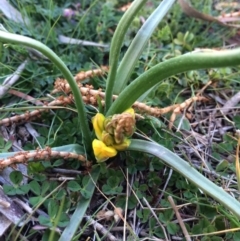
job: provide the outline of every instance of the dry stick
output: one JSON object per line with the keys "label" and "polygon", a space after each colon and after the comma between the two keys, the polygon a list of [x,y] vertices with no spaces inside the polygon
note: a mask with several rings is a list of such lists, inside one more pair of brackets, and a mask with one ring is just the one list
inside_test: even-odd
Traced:
{"label": "dry stick", "polygon": [[49,147],[47,147],[41,150],[37,149],[36,151],[32,152],[25,151],[23,152],[19,152],[16,154],[12,156],[5,159],[1,159],[0,162],[0,170],[6,167],[16,163],[25,163],[29,161],[30,160],[36,161],[45,160],[47,159],[48,160],[52,158],[61,158],[59,157],[66,159],[76,159],[81,161],[85,163],[86,159],[83,155],[78,155],[80,154],[66,152],[54,151]]}
{"label": "dry stick", "polygon": [[33,97],[19,91],[12,89],[10,89],[9,88],[8,93],[16,96],[26,100],[34,104],[42,106],[43,104],[44,106],[44,103],[34,98]]}
{"label": "dry stick", "polygon": [[[99,69],[90,70],[86,71],[82,71],[76,74],[74,78],[77,83],[78,83],[80,89],[81,86],[82,88],[82,86],[81,82],[85,80],[85,79],[92,78],[95,76],[100,76],[104,75],[107,70],[108,72],[108,67],[106,66],[101,66],[101,68]],[[51,94],[61,92],[70,93],[71,91],[70,85],[66,79],[58,78],[55,80],[54,87],[54,88]]]}
{"label": "dry stick", "polygon": [[[195,96],[188,99],[184,102],[180,104],[175,104],[167,107],[161,108],[155,107],[151,107],[143,103],[138,101],[134,102],[133,107],[134,109],[139,111],[139,112],[148,114],[154,116],[158,117],[171,111],[173,111],[177,108],[183,108],[195,101],[198,101],[207,100],[207,98],[199,96]],[[100,88],[100,90],[95,90],[90,86],[82,86],[80,83],[79,87],[85,103],[88,104],[97,105],[98,103],[98,99],[99,97],[102,101],[102,105],[106,104],[103,100],[105,96],[105,92],[102,92]],[[69,93],[70,89],[68,84],[65,84],[61,86],[61,83],[57,84],[57,88],[55,84],[55,88],[53,92],[54,93],[56,93],[56,89],[59,92],[61,88],[64,92]],[[112,95],[113,100],[115,100],[119,97],[116,95]]]}
{"label": "dry stick", "polygon": [[224,105],[221,109],[223,114],[224,115],[225,115],[234,107],[240,102],[240,92],[238,92],[238,93],[231,97]]}
{"label": "dry stick", "polygon": [[201,13],[202,12],[199,12],[187,3],[186,0],[178,0],[179,3],[184,13],[190,17],[196,18],[199,19],[206,21],[213,22],[217,22],[218,24],[226,26],[227,25],[216,18],[213,17],[209,15]]}
{"label": "dry stick", "polygon": [[215,4],[215,9],[219,11],[221,11],[225,8],[231,8],[240,9],[240,3],[236,2],[230,2],[232,3],[224,2],[220,2]]}
{"label": "dry stick", "polygon": [[[193,237],[199,237],[203,236],[204,238],[208,236],[215,235],[230,233],[232,233],[236,231],[236,232],[239,231],[240,231],[240,228],[230,228],[232,229],[227,229],[219,231],[212,232],[208,233],[204,233],[191,235]],[[198,240],[200,239],[195,239]]]}
{"label": "dry stick", "polygon": [[73,101],[73,97],[71,96],[67,97],[61,96],[55,100],[51,102],[47,105],[42,106],[38,109],[31,112],[26,112],[23,114],[10,117],[0,120],[0,125],[8,126],[9,125],[12,123],[17,123],[24,120],[27,121],[28,121],[31,119],[38,117],[41,113],[55,107],[53,106],[57,105],[56,106],[62,105],[64,106],[72,103]]}
{"label": "dry stick", "polygon": [[156,214],[153,210],[152,208],[148,202],[145,197],[143,197],[143,201],[144,201],[148,208],[151,212],[152,214],[155,218],[160,227],[162,228],[166,241],[169,241],[167,234],[164,227],[159,220]]}
{"label": "dry stick", "polygon": [[3,208],[8,208],[12,205],[10,203],[4,200],[0,199],[0,206],[5,207]]}
{"label": "dry stick", "polygon": [[239,153],[240,141],[240,137],[239,133],[240,135],[240,130],[237,130],[237,133],[236,131],[238,138],[236,153],[236,162],[235,160],[236,174],[238,187],[238,191],[240,191],[240,170],[239,157]]}
{"label": "dry stick", "polygon": [[[14,90],[9,90],[8,92],[15,95],[28,100],[35,104],[40,105],[47,108],[48,110],[48,106],[59,105],[64,105],[69,104],[73,102],[73,98],[71,95],[68,97],[61,96],[56,100],[51,102],[47,105],[43,105],[41,102],[34,99],[30,96],[24,94],[20,92],[18,92]],[[0,120],[0,125],[4,125],[8,126],[9,125],[13,122],[17,122],[25,120],[27,121],[34,118],[41,113],[45,111],[44,109],[41,109],[30,112],[27,112],[23,114]],[[91,70],[87,71],[82,71],[75,76],[75,80],[78,82],[85,80],[86,78],[90,78],[97,75],[103,75],[108,69],[108,67],[104,66],[100,69]],[[61,91],[68,93],[71,91],[70,87],[66,80],[62,79],[57,79],[55,82],[55,88],[52,93],[55,93]],[[97,104],[97,100],[98,99],[94,98],[96,94],[96,91],[93,93],[94,97],[89,95],[88,93],[90,88],[85,87],[82,94],[84,94],[87,96],[83,96],[83,99],[86,103]],[[79,87],[82,85],[79,82]],[[98,90],[97,93],[99,92]]]}
{"label": "dry stick", "polygon": [[25,68],[27,64],[28,61],[26,59],[17,69],[14,73],[5,79],[3,83],[0,87],[0,98],[2,98],[7,92],[10,87],[19,79],[21,74]]}
{"label": "dry stick", "polygon": [[63,35],[59,35],[58,38],[59,43],[64,44],[73,44],[86,46],[90,46],[106,48],[110,46],[106,44],[101,44],[94,42],[82,40],[68,37]]}
{"label": "dry stick", "polygon": [[127,177],[126,181],[127,181],[126,196],[125,212],[124,222],[123,237],[123,241],[127,240],[126,239],[126,220],[128,205],[129,191],[128,193],[129,189],[128,186],[129,182],[128,175],[128,170],[127,168],[126,178]]}
{"label": "dry stick", "polygon": [[199,101],[207,101],[208,99],[204,97],[200,96],[194,96],[186,100],[182,103],[173,105],[174,106],[170,106],[162,109],[168,110],[166,111],[169,112],[172,110],[173,110],[173,113],[170,118],[169,125],[169,129],[171,129],[173,125],[174,120],[175,122],[176,115],[180,113],[183,109],[185,109],[189,106],[194,102]]}
{"label": "dry stick", "polygon": [[[175,117],[177,112],[189,105],[195,101],[199,101],[207,99],[198,95],[188,99],[181,104],[175,104],[171,106],[163,108],[151,107],[145,104],[140,102],[135,102],[132,107],[140,112],[148,114],[154,116],[159,117],[171,111],[175,111],[174,112],[170,120],[170,126],[172,121]],[[98,98],[100,98],[103,106],[104,106],[104,102],[105,92],[102,92],[101,89],[95,91],[92,86],[84,86],[84,88],[80,82],[79,86],[83,99],[86,104],[90,104],[95,106],[98,105]],[[39,115],[46,110],[41,109],[30,112],[24,114],[4,119],[0,121],[0,125],[9,125],[13,122],[17,122],[25,120],[27,121],[34,118]],[[75,76],[75,80],[79,82],[87,78],[93,77],[95,75],[103,75],[103,69],[95,69],[97,70],[92,70],[84,72],[83,71],[79,73]],[[69,93],[71,90],[69,84],[65,80],[61,79],[57,79],[55,82],[55,86],[52,93],[62,92]],[[42,107],[51,109],[48,106],[59,105],[64,105],[69,104],[73,102],[73,98],[71,95],[68,97],[60,96],[57,100],[50,102],[47,106],[45,105]],[[113,100],[117,99],[118,95],[113,95]],[[101,67],[106,71],[107,67]]]}
{"label": "dry stick", "polygon": [[174,110],[173,108],[173,112],[170,118],[169,125],[169,129],[171,129],[175,120],[177,114],[180,113],[185,107],[185,109],[190,106],[193,102],[200,101],[207,101],[208,99],[204,97],[200,96],[208,86],[212,84],[212,83],[211,79],[208,83],[201,88],[196,95],[184,101],[183,103],[179,104],[178,105]]}
{"label": "dry stick", "polygon": [[163,196],[169,183],[171,177],[173,172],[173,169],[170,169],[167,179],[165,182],[164,186],[161,192],[161,193],[157,199],[155,203],[154,208],[156,208],[162,199]]}
{"label": "dry stick", "polygon": [[108,231],[110,230],[108,230],[101,224],[94,220],[89,216],[87,216],[85,217],[88,222],[97,230],[103,234],[105,236],[111,241],[116,241],[119,240]]}
{"label": "dry stick", "polygon": [[179,223],[184,234],[186,241],[191,241],[191,239],[189,235],[185,225],[184,222],[183,222],[180,214],[177,207],[176,206],[172,197],[170,196],[168,196],[168,200],[170,203],[170,204],[172,207],[175,213]]}

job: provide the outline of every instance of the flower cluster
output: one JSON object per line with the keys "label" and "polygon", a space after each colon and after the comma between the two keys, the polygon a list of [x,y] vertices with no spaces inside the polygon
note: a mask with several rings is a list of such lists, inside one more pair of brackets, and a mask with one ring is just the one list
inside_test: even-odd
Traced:
{"label": "flower cluster", "polygon": [[117,114],[106,118],[103,114],[97,113],[92,119],[93,126],[96,136],[99,139],[94,139],[92,144],[95,157],[96,157],[97,162],[101,162],[105,161],[109,158],[117,155],[117,151],[125,150],[130,144],[130,138],[133,134],[135,130],[135,115],[134,110],[131,108],[121,114]]}

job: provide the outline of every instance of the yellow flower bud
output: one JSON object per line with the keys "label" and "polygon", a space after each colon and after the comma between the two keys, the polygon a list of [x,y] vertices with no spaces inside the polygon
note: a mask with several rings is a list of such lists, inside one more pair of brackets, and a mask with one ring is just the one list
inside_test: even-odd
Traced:
{"label": "yellow flower bud", "polygon": [[95,139],[94,139],[92,143],[92,145],[95,157],[98,163],[99,162],[103,162],[107,160],[108,158],[113,157],[117,155],[117,151],[113,147],[109,147],[105,145],[102,141]]}

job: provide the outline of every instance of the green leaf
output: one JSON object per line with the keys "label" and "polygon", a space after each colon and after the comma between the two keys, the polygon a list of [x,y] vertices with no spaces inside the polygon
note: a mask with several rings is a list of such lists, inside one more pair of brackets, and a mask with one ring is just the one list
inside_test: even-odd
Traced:
{"label": "green leaf", "polygon": [[216,167],[216,171],[218,172],[223,171],[227,169],[229,165],[229,162],[227,160],[223,160],[219,163],[218,164]]}
{"label": "green leaf", "polygon": [[3,137],[0,137],[0,148],[3,149],[5,144],[5,141]]}
{"label": "green leaf", "polygon": [[16,194],[20,195],[28,193],[29,189],[29,185],[21,185],[23,186],[18,186],[20,187],[16,188]]}
{"label": "green leaf", "polygon": [[61,227],[66,227],[67,226],[69,222],[69,218],[67,214],[66,213],[62,213],[60,216],[59,222],[58,222],[57,226],[63,228]]}
{"label": "green leaf", "polygon": [[105,184],[102,186],[102,190],[106,195],[110,195],[110,194],[114,195],[115,193],[111,187]]}
{"label": "green leaf", "polygon": [[[135,65],[143,50],[154,31],[156,29],[160,22],[170,9],[176,0],[163,0],[141,27],[132,42],[123,58],[117,71],[117,73],[114,88],[114,94],[119,94],[125,88],[134,68]],[[145,89],[146,91],[146,86]]]}
{"label": "green leaf", "polygon": [[45,168],[41,162],[31,162],[30,164],[29,162],[28,169],[28,170],[30,174],[32,173],[41,172],[45,170]]}
{"label": "green leaf", "polygon": [[41,193],[42,196],[49,190],[50,186],[49,181],[44,181],[41,186],[41,190],[42,188]]}
{"label": "green leaf", "polygon": [[87,184],[88,185],[90,177],[88,176],[84,176],[82,180],[82,185],[84,188]]}
{"label": "green leaf", "polygon": [[12,142],[11,141],[7,141],[3,150],[5,152],[7,152],[12,146]]}
{"label": "green leaf", "polygon": [[128,148],[128,150],[144,152],[154,155],[181,174],[204,192],[216,200],[220,203],[224,205],[224,207],[228,209],[232,212],[240,219],[240,204],[237,200],[227,193],[220,187],[208,179],[200,173],[193,167],[177,155],[171,151],[164,147],[156,143],[148,141],[138,140],[131,140],[131,144]]}
{"label": "green leaf", "polygon": [[235,241],[239,241],[240,239],[240,232],[234,232],[233,236],[233,240]]}
{"label": "green leaf", "polygon": [[69,181],[67,185],[69,190],[73,191],[77,191],[81,190],[81,186],[75,181]]}
{"label": "green leaf", "polygon": [[91,196],[91,192],[85,189],[81,189],[80,192],[82,196],[86,199],[89,199]]}
{"label": "green leaf", "polygon": [[119,177],[115,176],[116,177],[110,176],[112,177],[108,178],[107,182],[110,188],[113,188],[119,185],[119,181],[120,181]]}
{"label": "green leaf", "polygon": [[58,212],[59,206],[57,202],[58,201],[56,201],[52,199],[50,199],[48,203],[48,213],[52,220],[53,219],[56,217],[56,216]]}
{"label": "green leaf", "polygon": [[74,213],[71,218],[69,223],[62,233],[60,238],[59,241],[61,241],[72,240],[76,231],[77,231],[84,216],[86,211],[90,204],[91,198],[94,192],[95,187],[95,183],[97,182],[100,172],[100,169],[99,165],[97,165],[92,167],[92,171],[90,172],[91,178],[88,183],[85,187],[85,190],[89,192],[89,199],[81,198],[76,208]]}
{"label": "green leaf", "polygon": [[53,225],[48,217],[46,217],[42,215],[41,214],[38,218],[40,224],[48,227],[52,227]]}
{"label": "green leaf", "polygon": [[108,74],[107,85],[106,89],[105,102],[105,107],[107,111],[111,105],[112,101],[113,88],[115,88],[114,86],[116,82],[116,78],[117,66],[119,61],[119,57],[124,38],[127,31],[131,22],[135,19],[134,18],[139,11],[147,1],[148,0],[137,0],[132,3],[130,7],[125,13],[119,22],[113,36],[110,51],[109,61],[109,65],[111,66],[110,70]]}
{"label": "green leaf", "polygon": [[199,205],[199,210],[202,215],[207,217],[208,218],[213,218],[217,216],[218,212],[216,207],[214,206],[210,206],[210,204],[203,205],[203,202],[202,205]]}
{"label": "green leaf", "polygon": [[106,174],[107,170],[107,167],[106,162],[101,162],[103,163],[99,163],[100,169],[101,167],[101,174]]}
{"label": "green leaf", "polygon": [[180,130],[185,130],[190,131],[191,127],[191,125],[188,119],[183,115],[178,115],[175,121],[174,122],[174,126],[175,126]]}
{"label": "green leaf", "polygon": [[146,223],[148,221],[151,211],[147,209],[143,209],[141,210],[137,210],[137,215],[140,219],[141,217],[141,222],[144,223]]}
{"label": "green leaf", "polygon": [[4,184],[3,187],[4,193],[8,195],[16,195],[16,191],[15,187],[12,187],[14,186]]}
{"label": "green leaf", "polygon": [[131,195],[128,199],[128,209],[132,209],[135,208],[138,203],[138,201],[134,195]]}
{"label": "green leaf", "polygon": [[17,34],[13,34],[2,30],[0,30],[0,41],[4,43],[17,44],[26,46],[34,49],[38,51],[49,59],[62,73],[64,77],[68,82],[72,91],[77,109],[80,126],[83,137],[83,142],[85,146],[87,153],[91,153],[92,148],[91,145],[92,140],[91,138],[90,131],[87,119],[87,115],[85,109],[84,103],[80,91],[74,78],[70,71],[64,63],[52,50],[42,43],[36,40],[23,36]]}
{"label": "green leaf", "polygon": [[9,176],[11,181],[12,181],[13,184],[17,185],[21,183],[23,179],[23,176],[21,172],[19,171],[13,171],[9,174],[11,175]]}
{"label": "green leaf", "polygon": [[233,120],[235,124],[235,127],[238,129],[240,129],[240,116],[238,115],[237,115],[233,117]]}
{"label": "green leaf", "polygon": [[179,230],[179,226],[176,224],[171,222],[167,224],[167,231],[172,235],[176,234]]}
{"label": "green leaf", "polygon": [[240,64],[240,48],[236,48],[238,49],[219,51],[207,51],[193,52],[169,59],[156,65],[148,70],[142,74],[130,84],[120,93],[118,97],[113,103],[106,114],[106,116],[110,116],[117,113],[121,113],[128,108],[132,106],[135,101],[144,94],[147,90],[160,83],[165,79],[171,76],[191,70],[195,70],[209,68],[218,68],[230,66],[236,66]]}
{"label": "green leaf", "polygon": [[43,197],[39,196],[35,197],[33,197],[29,198],[29,201],[31,205],[35,207],[36,206],[43,201]]}
{"label": "green leaf", "polygon": [[[66,197],[66,191],[64,189],[60,189],[55,196],[55,197],[57,200],[61,200],[65,195]],[[65,201],[66,203],[66,200]]]}
{"label": "green leaf", "polygon": [[37,195],[41,195],[41,188],[38,182],[34,180],[29,183],[30,189],[33,193]]}
{"label": "green leaf", "polygon": [[62,166],[60,165],[64,164],[64,160],[62,159],[58,159],[60,160],[56,160],[53,164],[52,166],[55,167]]}

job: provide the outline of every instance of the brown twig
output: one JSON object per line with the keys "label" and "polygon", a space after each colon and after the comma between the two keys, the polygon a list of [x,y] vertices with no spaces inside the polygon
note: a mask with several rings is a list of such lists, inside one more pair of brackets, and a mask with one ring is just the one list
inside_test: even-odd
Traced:
{"label": "brown twig", "polygon": [[170,203],[170,204],[172,207],[175,213],[181,228],[184,234],[186,241],[191,241],[191,239],[184,223],[182,220],[181,216],[178,210],[178,209],[175,204],[174,201],[170,195],[168,198],[168,200]]}

